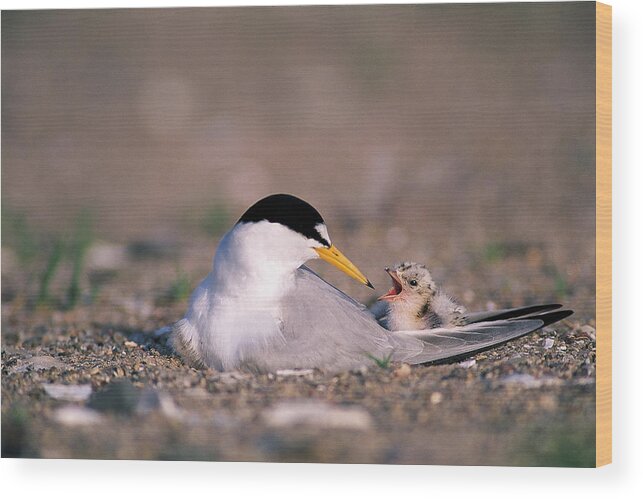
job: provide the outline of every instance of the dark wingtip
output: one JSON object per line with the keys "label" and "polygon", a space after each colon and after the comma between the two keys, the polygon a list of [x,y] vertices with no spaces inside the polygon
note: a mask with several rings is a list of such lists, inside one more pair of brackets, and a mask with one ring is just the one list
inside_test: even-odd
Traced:
{"label": "dark wingtip", "polygon": [[561,310],[558,311],[537,315],[522,318],[517,320],[523,320],[536,319],[544,321],[543,327],[552,324],[561,320],[575,313],[571,310]]}
{"label": "dark wingtip", "polygon": [[366,285],[370,288],[374,290],[375,289],[371,282],[369,281],[371,280],[367,280],[367,281]]}
{"label": "dark wingtip", "polygon": [[544,305],[538,305],[528,306],[496,311],[498,312],[482,313],[482,318],[475,319],[475,316],[480,314],[473,314],[473,319],[469,322],[472,323],[485,321],[502,320],[508,320],[512,319],[525,318],[533,315],[540,314],[561,308],[562,304],[546,304]]}

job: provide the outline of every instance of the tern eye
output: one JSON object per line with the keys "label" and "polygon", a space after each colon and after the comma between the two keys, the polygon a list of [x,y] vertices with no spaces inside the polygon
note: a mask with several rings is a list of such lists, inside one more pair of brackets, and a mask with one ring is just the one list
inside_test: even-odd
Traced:
{"label": "tern eye", "polygon": [[417,286],[418,283],[417,280],[413,279],[409,281],[409,284],[413,287]]}

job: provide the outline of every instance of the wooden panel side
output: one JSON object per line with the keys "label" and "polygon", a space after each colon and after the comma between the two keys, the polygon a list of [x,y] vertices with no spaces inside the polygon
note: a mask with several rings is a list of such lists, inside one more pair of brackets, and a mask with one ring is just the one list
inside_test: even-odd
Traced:
{"label": "wooden panel side", "polygon": [[612,462],[612,458],[612,282],[612,229],[611,225],[612,213],[612,141],[612,86],[611,75],[612,59],[611,6],[597,3],[596,8],[596,190],[596,275],[597,367],[596,410],[596,465],[601,466]]}

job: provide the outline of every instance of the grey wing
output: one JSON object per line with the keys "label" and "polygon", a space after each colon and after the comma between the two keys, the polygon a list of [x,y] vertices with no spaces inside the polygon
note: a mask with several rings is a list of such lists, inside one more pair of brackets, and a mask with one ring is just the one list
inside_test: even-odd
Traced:
{"label": "grey wing", "polygon": [[539,318],[520,320],[506,320],[474,324],[458,328],[400,332],[392,332],[384,329],[364,306],[322,279],[305,266],[297,270],[294,289],[281,303],[283,340],[263,349],[260,357],[248,360],[248,366],[263,371],[272,371],[289,368],[318,368],[330,371],[340,371],[373,364],[376,359],[389,359],[416,364],[448,360],[489,348],[540,328],[550,319]]}
{"label": "grey wing", "polygon": [[294,289],[280,302],[283,342],[276,343],[263,351],[260,359],[254,359],[254,364],[262,371],[289,368],[318,368],[331,371],[340,371],[372,364],[374,358],[385,358],[398,351],[411,355],[421,353],[423,346],[422,341],[411,337],[404,337],[398,340],[382,327],[364,305],[354,300],[322,279],[306,267],[301,267],[296,273]]}
{"label": "grey wing", "polygon": [[425,344],[424,352],[405,361],[414,364],[453,361],[507,342],[522,336],[567,317],[574,312],[567,310],[562,310],[522,318],[497,320],[477,323],[455,328],[399,332],[414,338],[419,339]]}

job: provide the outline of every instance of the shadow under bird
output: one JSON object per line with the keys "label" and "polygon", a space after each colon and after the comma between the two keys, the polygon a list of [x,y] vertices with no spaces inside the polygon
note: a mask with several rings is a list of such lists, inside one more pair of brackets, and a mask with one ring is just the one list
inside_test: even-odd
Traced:
{"label": "shadow under bird", "polygon": [[490,312],[468,313],[462,326],[406,331],[391,331],[381,326],[365,306],[328,283],[303,264],[309,260],[321,258],[372,289],[371,283],[332,243],[325,223],[319,212],[308,203],[292,195],[276,194],[260,200],[248,209],[220,242],[215,255],[212,270],[193,292],[185,317],[174,325],[171,340],[174,349],[191,365],[222,370],[245,369],[257,372],[273,372],[280,369],[315,368],[331,372],[347,370],[373,364],[373,358],[417,364],[454,360],[514,339],[564,318],[573,312],[566,310],[556,310],[560,305],[542,305]]}

